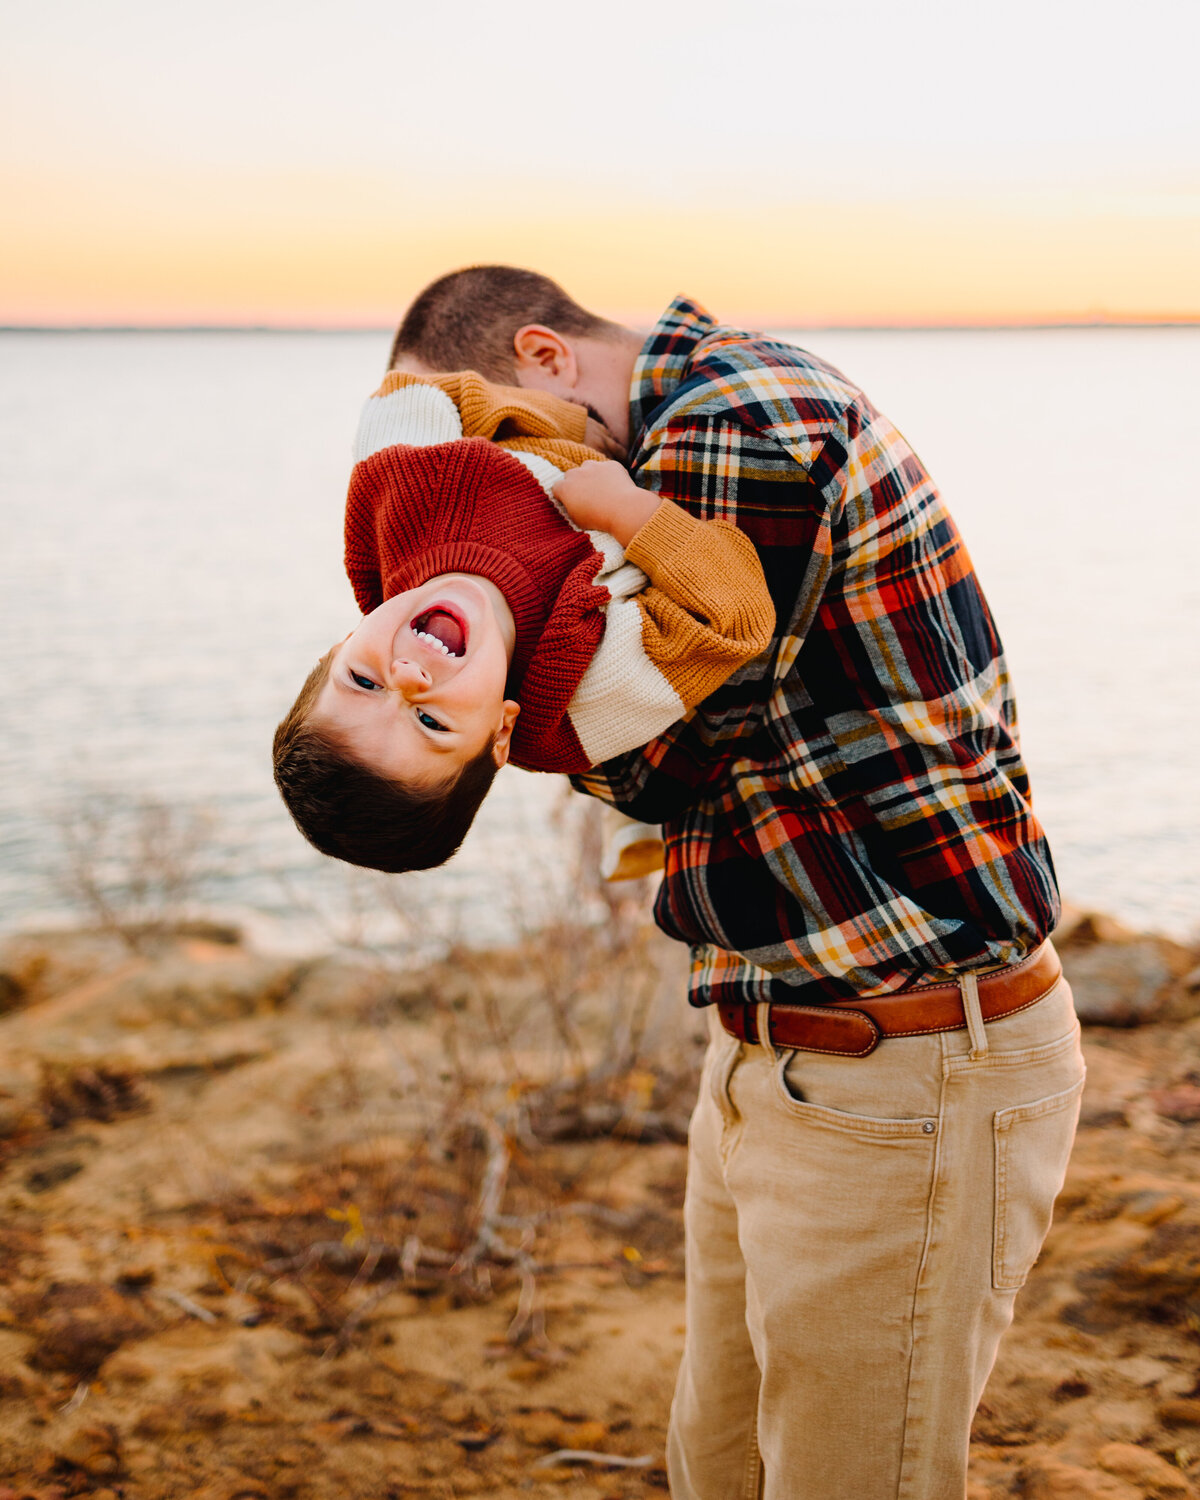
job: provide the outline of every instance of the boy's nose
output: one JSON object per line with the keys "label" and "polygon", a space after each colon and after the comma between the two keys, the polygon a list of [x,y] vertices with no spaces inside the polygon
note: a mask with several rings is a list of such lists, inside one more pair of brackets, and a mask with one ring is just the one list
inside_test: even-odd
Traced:
{"label": "boy's nose", "polygon": [[431,677],[419,664],[398,657],[391,664],[389,675],[389,686],[406,694],[422,692],[431,686]]}

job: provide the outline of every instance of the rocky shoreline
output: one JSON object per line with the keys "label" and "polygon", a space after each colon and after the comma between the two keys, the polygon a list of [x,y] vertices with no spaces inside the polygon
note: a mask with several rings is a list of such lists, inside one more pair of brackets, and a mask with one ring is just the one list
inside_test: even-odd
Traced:
{"label": "rocky shoreline", "polygon": [[[0,1500],[298,1497],[444,1495],[617,1497],[666,1492],[662,1441],[682,1326],[683,1134],[702,1045],[702,1021],[681,1004],[682,954],[626,913],[617,931],[561,928],[494,954],[459,952],[421,970],[375,954],[292,960],[253,953],[233,931],[202,923],[164,931],[33,934],[0,943]],[[1200,1491],[1200,951],[1075,911],[1056,934],[1084,1026],[1089,1075],[1078,1142],[1048,1243],[1029,1281],[976,1422],[970,1500],[1174,1500]]]}

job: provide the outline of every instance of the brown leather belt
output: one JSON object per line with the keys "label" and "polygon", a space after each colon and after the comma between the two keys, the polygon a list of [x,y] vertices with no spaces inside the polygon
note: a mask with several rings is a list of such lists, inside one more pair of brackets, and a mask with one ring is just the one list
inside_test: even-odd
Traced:
{"label": "brown leather belt", "polygon": [[[811,1006],[770,1003],[768,1042],[780,1048],[861,1057],[872,1052],[883,1037],[909,1037],[961,1029],[967,1026],[960,984],[950,981],[883,996]],[[980,1012],[987,1023],[1032,1007],[1052,991],[1062,974],[1061,962],[1049,940],[1019,964],[978,976]],[[725,1030],[740,1040],[758,1044],[757,1005],[719,1001],[717,1010]]]}

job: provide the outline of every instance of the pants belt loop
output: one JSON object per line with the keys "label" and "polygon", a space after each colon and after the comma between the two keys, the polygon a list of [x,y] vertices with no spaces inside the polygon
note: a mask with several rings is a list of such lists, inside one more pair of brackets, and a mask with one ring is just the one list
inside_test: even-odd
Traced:
{"label": "pants belt loop", "polygon": [[972,971],[967,971],[960,977],[960,982],[965,1018],[971,1045],[969,1056],[972,1061],[980,1060],[988,1054],[989,1046],[979,1000],[977,975]]}
{"label": "pants belt loop", "polygon": [[767,1049],[772,1049],[770,1026],[770,1016],[771,1006],[769,1001],[762,1001],[756,1005],[756,1019],[759,1045]]}

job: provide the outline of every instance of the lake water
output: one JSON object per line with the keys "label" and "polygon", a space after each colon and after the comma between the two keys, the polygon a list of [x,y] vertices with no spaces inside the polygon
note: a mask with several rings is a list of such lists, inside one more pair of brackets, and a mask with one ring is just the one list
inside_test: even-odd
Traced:
{"label": "lake water", "polygon": [[[214,333],[0,333],[0,671],[0,928],[65,917],[63,830],[96,805],[126,806],[143,797],[212,813],[203,892],[208,904],[249,918],[259,937],[320,941],[322,917],[370,905],[379,894],[312,853],[292,828],[270,782],[270,732],[315,658],[354,621],[353,600],[340,568],[340,515],[357,412],[386,360],[388,334]],[[1149,927],[1186,936],[1200,925],[1200,581],[1200,481],[1190,453],[1200,401],[1200,329],[941,332],[814,331],[787,335],[841,366],[904,431],[936,478],[971,548],[1011,657],[1036,804],[1050,835],[1065,896]],[[502,930],[511,903],[564,860],[562,783],[506,769],[458,859],[421,883],[421,912],[468,934]]]}

